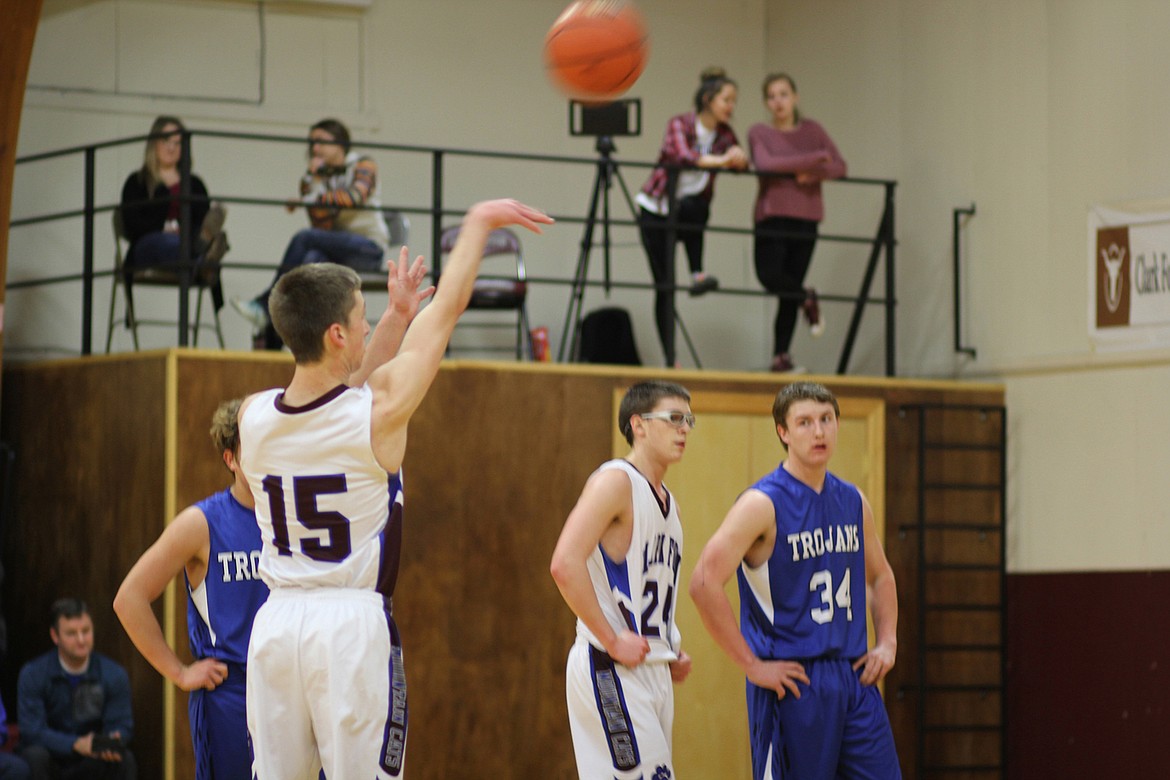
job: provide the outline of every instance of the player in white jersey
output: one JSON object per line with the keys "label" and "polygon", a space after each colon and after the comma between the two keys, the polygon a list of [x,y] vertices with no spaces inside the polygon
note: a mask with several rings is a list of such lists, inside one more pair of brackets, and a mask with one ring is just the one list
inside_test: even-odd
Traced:
{"label": "player in white jersey", "polygon": [[681,649],[681,637],[674,621],[683,541],[677,505],[662,481],[668,466],[680,460],[695,422],[687,389],[675,383],[652,381],[631,386],[621,402],[617,424],[632,448],[626,458],[608,461],[592,474],[564,526],[552,558],[551,572],[566,602],[577,616],[577,638],[570,651],[566,671],[566,692],[571,731],[579,774],[583,780],[671,780],[674,776],[672,759],[673,685],[689,675],[691,660]]}
{"label": "player in white jersey", "polygon": [[254,775],[265,780],[316,780],[320,767],[331,780],[365,780],[403,777],[407,726],[406,687],[401,648],[391,609],[401,537],[402,510],[401,469],[409,420],[433,382],[452,330],[469,300],[487,238],[492,229],[515,224],[537,231],[552,219],[514,200],[480,202],[468,212],[433,301],[419,313],[418,304],[430,291],[416,292],[424,272],[419,258],[409,269],[405,247],[388,280],[391,303],[371,336],[358,276],[349,268],[327,263],[302,266],[282,276],[268,301],[273,325],[296,359],[289,387],[251,396],[240,411],[241,463],[255,497],[263,545],[259,572],[273,591],[254,624],[248,659],[247,719],[255,751]]}

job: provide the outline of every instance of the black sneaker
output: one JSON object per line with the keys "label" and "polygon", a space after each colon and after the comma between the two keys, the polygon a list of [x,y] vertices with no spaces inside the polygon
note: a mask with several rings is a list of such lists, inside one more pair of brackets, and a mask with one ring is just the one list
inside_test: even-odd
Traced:
{"label": "black sneaker", "polygon": [[689,291],[690,296],[700,296],[706,293],[717,289],[719,285],[718,280],[710,274],[701,272],[692,276],[692,285]]}

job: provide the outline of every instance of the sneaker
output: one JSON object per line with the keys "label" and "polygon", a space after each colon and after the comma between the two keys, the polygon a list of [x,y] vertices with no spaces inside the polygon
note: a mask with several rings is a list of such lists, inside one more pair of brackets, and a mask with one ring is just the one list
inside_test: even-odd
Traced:
{"label": "sneaker", "polygon": [[818,297],[815,289],[811,287],[805,289],[805,298],[801,305],[802,311],[810,327],[810,334],[814,337],[819,337],[825,332],[825,320],[820,311]]}
{"label": "sneaker", "polygon": [[263,330],[269,323],[269,317],[263,306],[255,299],[244,301],[237,297],[232,297],[231,302],[234,309],[242,316],[253,325],[256,330]]}
{"label": "sneaker", "polygon": [[689,291],[690,296],[700,296],[718,288],[718,280],[711,275],[704,272],[700,272],[692,275],[692,285]]}
{"label": "sneaker", "polygon": [[782,373],[805,373],[806,369],[802,366],[798,366],[793,363],[791,357],[788,353],[781,353],[773,357],[770,368],[771,372]]}

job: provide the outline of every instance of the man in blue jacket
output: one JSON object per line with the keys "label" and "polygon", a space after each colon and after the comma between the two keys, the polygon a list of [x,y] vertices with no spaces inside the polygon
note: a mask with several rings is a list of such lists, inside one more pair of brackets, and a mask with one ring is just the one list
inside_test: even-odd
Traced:
{"label": "man in blue jacket", "polygon": [[31,767],[33,780],[59,777],[70,780],[137,780],[137,767],[133,754],[126,748],[132,736],[133,722],[129,681],[125,669],[110,658],[93,651],[93,623],[85,603],[75,598],[63,598],[53,603],[50,635],[57,648],[28,662],[20,671],[18,682],[18,710],[21,733],[22,754]]}

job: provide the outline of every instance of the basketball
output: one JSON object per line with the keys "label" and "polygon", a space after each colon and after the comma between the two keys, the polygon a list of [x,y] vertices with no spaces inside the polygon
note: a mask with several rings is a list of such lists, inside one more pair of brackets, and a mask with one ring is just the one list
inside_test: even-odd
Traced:
{"label": "basketball", "polygon": [[641,16],[631,3],[620,0],[574,0],[553,23],[546,36],[544,50],[545,67],[554,84],[571,97],[586,101],[605,102],[619,97],[634,84],[644,69],[648,56],[648,36]]}

